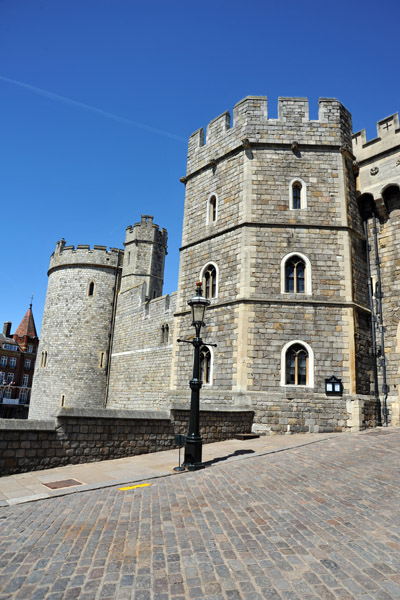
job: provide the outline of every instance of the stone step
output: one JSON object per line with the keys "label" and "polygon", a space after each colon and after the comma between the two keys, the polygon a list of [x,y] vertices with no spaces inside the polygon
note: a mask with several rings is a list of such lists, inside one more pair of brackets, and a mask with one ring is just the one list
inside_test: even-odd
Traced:
{"label": "stone step", "polygon": [[240,433],[235,435],[235,439],[241,440],[245,440],[259,438],[260,436],[259,434],[255,433]]}

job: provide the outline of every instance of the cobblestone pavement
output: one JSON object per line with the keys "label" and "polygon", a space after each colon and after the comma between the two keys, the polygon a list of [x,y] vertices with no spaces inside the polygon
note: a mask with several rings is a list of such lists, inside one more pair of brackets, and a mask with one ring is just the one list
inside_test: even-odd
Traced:
{"label": "cobblestone pavement", "polygon": [[400,429],[389,428],[360,434],[344,434],[313,444],[263,456],[249,457],[233,462],[221,462],[201,471],[152,480],[148,486],[125,490],[114,487],[84,492],[0,509],[0,599],[63,600],[77,598],[84,600],[196,600],[327,599],[387,600],[400,597],[400,480],[399,475]]}

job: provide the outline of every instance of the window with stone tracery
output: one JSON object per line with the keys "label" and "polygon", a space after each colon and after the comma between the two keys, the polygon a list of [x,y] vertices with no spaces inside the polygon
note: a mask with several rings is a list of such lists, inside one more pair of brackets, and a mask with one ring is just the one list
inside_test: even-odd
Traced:
{"label": "window with stone tracery", "polygon": [[204,296],[209,299],[217,297],[217,270],[213,264],[208,264],[203,271],[203,275],[202,279]]}
{"label": "window with stone tracery", "polygon": [[308,385],[308,353],[305,347],[300,344],[295,344],[290,346],[286,352],[286,378],[285,376],[286,385]]}
{"label": "window with stone tracery", "polygon": [[201,381],[205,384],[211,383],[211,376],[212,358],[210,349],[206,346],[202,346],[200,349],[200,377]]}
{"label": "window with stone tracery", "polygon": [[286,261],[285,268],[285,292],[290,293],[305,293],[305,280],[306,268],[305,263],[300,257],[295,255],[290,258]]}

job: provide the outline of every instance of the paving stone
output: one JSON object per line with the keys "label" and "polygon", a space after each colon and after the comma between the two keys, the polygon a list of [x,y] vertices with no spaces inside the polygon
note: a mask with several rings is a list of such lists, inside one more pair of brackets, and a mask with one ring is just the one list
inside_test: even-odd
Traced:
{"label": "paving stone", "polygon": [[[0,516],[5,515],[0,542],[0,600],[66,600],[76,598],[80,600],[255,600],[387,600],[400,597],[400,480],[398,472],[400,461],[400,430],[388,429],[378,437],[366,434],[339,436],[321,443],[217,465],[202,471],[154,480],[151,486],[124,493],[117,488],[107,488],[24,504],[0,508]],[[385,473],[384,484],[375,476]]]}

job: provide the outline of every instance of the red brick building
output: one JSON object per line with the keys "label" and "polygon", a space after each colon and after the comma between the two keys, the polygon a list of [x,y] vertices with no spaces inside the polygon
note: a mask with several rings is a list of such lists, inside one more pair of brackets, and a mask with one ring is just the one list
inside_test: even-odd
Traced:
{"label": "red brick building", "polygon": [[4,322],[3,332],[0,336],[0,418],[27,418],[28,414],[30,395],[39,339],[37,335],[32,310],[31,304],[15,333],[11,334],[11,322]]}

